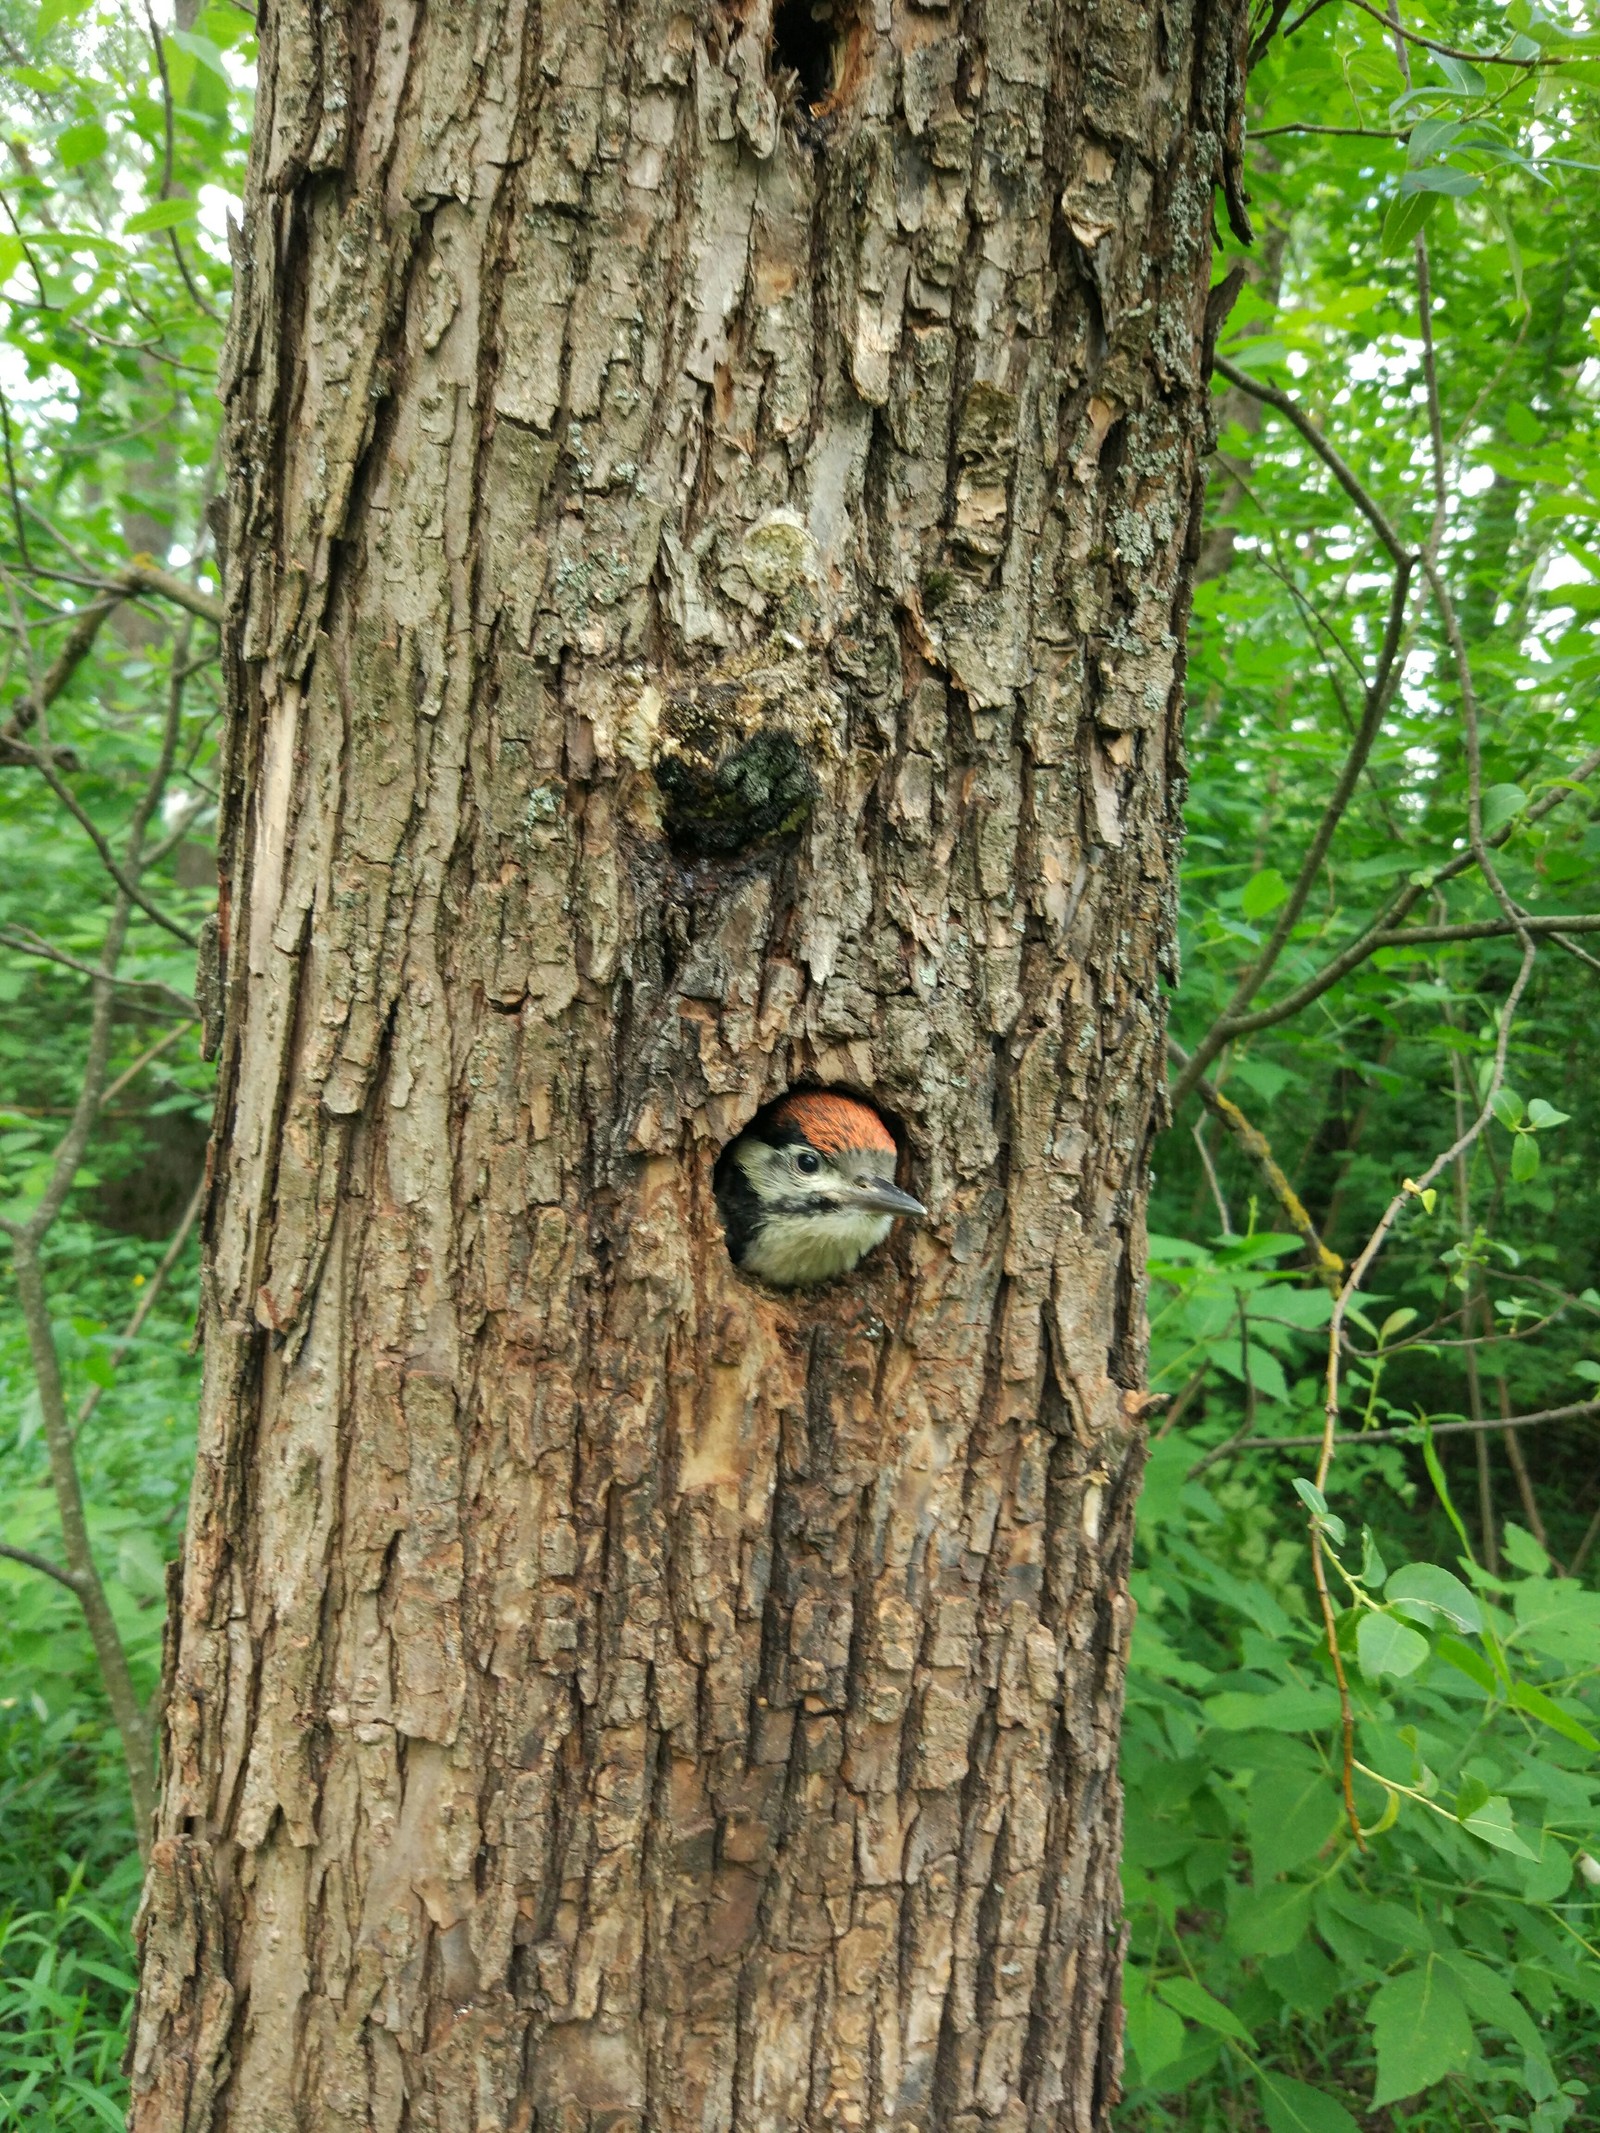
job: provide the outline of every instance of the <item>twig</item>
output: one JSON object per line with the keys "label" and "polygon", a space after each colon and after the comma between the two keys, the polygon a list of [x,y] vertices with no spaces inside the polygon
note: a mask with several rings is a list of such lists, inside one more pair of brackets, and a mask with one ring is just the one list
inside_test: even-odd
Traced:
{"label": "twig", "polygon": [[174,1044],[197,1019],[192,1014],[188,1022],[165,1034],[138,1057],[104,1090],[100,1098],[101,1111],[151,1064]]}
{"label": "twig", "polygon": [[153,1009],[158,1003],[168,1011],[181,1015],[186,1025],[195,1020],[195,1003],[160,981],[125,978],[114,974],[107,976],[86,961],[13,929],[0,927],[0,944],[17,952],[55,963],[96,980],[100,979],[122,990],[142,992],[157,996],[144,1004]]}
{"label": "twig", "polygon": [[1227,1039],[1232,1024],[1269,976],[1299,919],[1380,730],[1399,675],[1399,658],[1415,558],[1398,551],[1384,642],[1371,678],[1367,683],[1362,718],[1293,885],[1258,956],[1238,980],[1227,1007],[1179,1077],[1171,1098],[1174,1110],[1191,1091]]}
{"label": "twig", "polygon": [[1356,126],[1339,126],[1304,123],[1288,123],[1267,128],[1252,129],[1248,138],[1253,141],[1291,134],[1298,134],[1400,140],[1408,138],[1409,129],[1385,129]]}
{"label": "twig", "polygon": [[1310,0],[1310,2],[1287,28],[1283,33],[1286,40],[1330,3],[1330,0]]}
{"label": "twig", "polygon": [[[1203,1102],[1260,1166],[1279,1206],[1312,1255],[1321,1278],[1336,1289],[1344,1271],[1344,1261],[1324,1243],[1297,1193],[1276,1159],[1268,1138],[1246,1118],[1241,1109],[1202,1074],[1193,1085]],[[1187,1064],[1187,1053],[1169,1036],[1168,1050],[1181,1067]],[[1209,1157],[1202,1145],[1202,1155],[1209,1167]]]}
{"label": "twig", "polygon": [[1353,1784],[1355,1722],[1353,1705],[1338,1640],[1336,1618],[1328,1586],[1319,1523],[1313,1515],[1310,1530],[1310,1549],[1313,1574],[1324,1624],[1325,1637],[1338,1691],[1341,1715],[1341,1787],[1348,1823],[1357,1849],[1364,1851],[1367,1847],[1355,1800]]}
{"label": "twig", "polygon": [[[1600,1415],[1600,1398],[1517,1416],[1431,1422],[1425,1428],[1435,1436],[1522,1429],[1556,1422],[1581,1421]],[[1425,1425],[1418,1423],[1342,1433],[1336,1437],[1336,1444],[1350,1448],[1380,1441],[1422,1442]],[[1316,1434],[1255,1438],[1249,1446],[1250,1450],[1306,1449],[1324,1444],[1324,1435]]]}
{"label": "twig", "polygon": [[187,625],[170,678],[160,750],[130,818],[115,898],[93,987],[88,1043],[74,1112],[52,1155],[45,1187],[25,1220],[0,1217],[0,1231],[10,1237],[14,1273],[42,1415],[52,1484],[65,1554],[123,1748],[141,1855],[147,1857],[156,1793],[155,1751],[151,1719],[138,1694],[90,1541],[60,1361],[41,1264],[40,1246],[64,1205],[85,1154],[106,1084],[115,997],[114,976],[130,925],[149,824],[172,772],[181,720]]}
{"label": "twig", "polygon": [[1392,15],[1385,16],[1367,0],[1348,0],[1350,4],[1379,23],[1394,36],[1439,55],[1479,65],[1487,64],[1530,70],[1541,67],[1562,66],[1576,62],[1577,57],[1539,54],[1531,59],[1521,59],[1505,54],[1490,54],[1444,44],[1403,27]]}
{"label": "twig", "polygon": [[[173,98],[162,36],[147,0],[144,13],[154,51],[162,91],[164,126],[164,171],[159,196],[163,201],[172,196],[174,164],[174,115]],[[202,295],[191,274],[175,227],[169,227],[167,232],[174,258],[188,293],[198,309],[214,322],[221,323],[218,313]]]}
{"label": "twig", "polygon": [[[1450,1056],[1453,1100],[1459,1149],[1453,1164],[1458,1236],[1463,1253],[1470,1246],[1473,1235],[1469,1173],[1465,1149],[1467,1098],[1461,1053],[1452,1049]],[[1499,1553],[1493,1484],[1487,1439],[1480,1427],[1474,1434],[1480,1532],[1485,1564],[1492,1575],[1499,1572]],[[1463,1323],[1481,1338],[1486,1330],[1486,1302],[1483,1291],[1481,1266],[1469,1263],[1467,1299]],[[1477,1338],[1467,1343],[1464,1354],[1470,1416],[1474,1423],[1482,1424],[1483,1410]],[[1455,1027],[1448,1000],[1441,1009],[1447,1026]]]}
{"label": "twig", "polygon": [[202,620],[220,627],[224,612],[222,600],[157,565],[146,557],[137,556],[105,582],[108,589],[116,589],[125,594],[151,594],[170,601]]}
{"label": "twig", "polygon": [[[1316,1487],[1324,1491],[1334,1455],[1340,1407],[1340,1363],[1345,1318],[1356,1294],[1407,1200],[1428,1190],[1436,1178],[1482,1134],[1492,1114],[1493,1099],[1504,1082],[1507,1053],[1516,1010],[1532,972],[1536,950],[1531,941],[1525,945],[1521,965],[1506,1000],[1482,1109],[1469,1126],[1428,1166],[1419,1180],[1406,1180],[1387,1208],[1355,1261],[1335,1302],[1329,1329],[1323,1430],[1316,1470]],[[1318,1516],[1310,1518],[1311,1558],[1330,1655],[1340,1695],[1343,1741],[1342,1781],[1347,1813],[1357,1846],[1365,1846],[1353,1793],[1354,1714],[1338,1646],[1336,1622],[1326,1578]]]}
{"label": "twig", "polygon": [[[95,594],[125,597],[157,596],[171,601],[202,620],[220,625],[223,610],[221,600],[144,558],[138,557],[113,573],[92,572],[86,568],[61,570],[35,565],[30,574],[35,581],[68,585]],[[48,525],[42,514],[30,506],[28,515]]]}
{"label": "twig", "polygon": [[31,565],[15,463],[9,405],[6,395],[0,390],[0,428],[3,432],[4,455],[16,540],[24,569],[31,569]]}
{"label": "twig", "polygon": [[60,694],[92,647],[102,623],[120,602],[113,596],[91,602],[79,612],[60,651],[43,676],[37,689],[21,698],[0,733],[4,739],[18,739],[36,722]]}
{"label": "twig", "polygon": [[[1399,944],[1413,936],[1396,925],[1428,892],[1475,866],[1477,856],[1468,848],[1429,872],[1424,881],[1411,883],[1397,893],[1369,927],[1311,977],[1270,1006],[1214,1024],[1206,1042],[1220,1030],[1224,1041],[1270,1028],[1294,1017],[1372,955],[1379,946]],[[1483,839],[1490,850],[1500,848],[1519,826],[1530,826],[1561,804],[1600,768],[1599,748],[1580,762],[1573,772],[1521,812],[1519,816]],[[1536,933],[1538,921],[1521,923]],[[1222,1046],[1213,1046],[1212,1057]]]}
{"label": "twig", "polygon": [[1234,1234],[1230,1213],[1210,1151],[1205,1141],[1204,1120],[1197,1120],[1192,1129],[1192,1134],[1219,1218],[1221,1236],[1231,1238]]}
{"label": "twig", "polygon": [[1159,1427],[1153,1434],[1152,1441],[1160,1441],[1170,1433],[1202,1387],[1211,1367],[1207,1359],[1193,1372],[1169,1407]]}
{"label": "twig", "polygon": [[191,948],[197,946],[197,936],[160,909],[123,870],[104,835],[64,783],[44,750],[14,741],[11,746],[37,769],[54,795],[88,836],[108,873],[130,902],[156,923]]}
{"label": "twig", "polygon": [[[1503,1440],[1508,1460],[1511,1465],[1524,1515],[1535,1539],[1553,1559],[1553,1552],[1518,1434],[1513,1430],[1503,1430]],[[1510,1392],[1503,1372],[1497,1376],[1497,1395],[1503,1423],[1510,1410]]]}
{"label": "twig", "polygon": [[1387,929],[1374,937],[1374,946],[1378,948],[1403,947],[1412,943],[1433,944],[1512,936],[1519,937],[1524,933],[1558,935],[1560,931],[1581,932],[1600,931],[1600,914],[1537,916],[1519,913],[1515,920],[1501,919]]}
{"label": "twig", "polygon": [[73,1572],[32,1551],[0,1542],[0,1557],[29,1567],[48,1576],[63,1585],[77,1597],[81,1598],[81,1582]]}
{"label": "twig", "polygon": [[[113,1372],[119,1367],[158,1298],[166,1280],[180,1256],[204,1202],[206,1182],[202,1176],[160,1262],[148,1280],[137,1305],[107,1359],[107,1370]],[[99,1383],[92,1385],[79,1407],[73,1426],[74,1444],[93,1414],[106,1388]]]}
{"label": "twig", "polygon": [[[1288,10],[1290,0],[1270,0],[1265,23],[1252,38],[1249,48],[1245,68],[1246,77],[1264,55]],[[1323,0],[1318,0],[1318,4],[1323,4]]]}
{"label": "twig", "polygon": [[141,1854],[147,1857],[155,1798],[155,1757],[150,1718],[139,1698],[91,1546],[66,1409],[65,1395],[39,1260],[37,1233],[12,1231],[13,1268],[39,1394],[53,1489],[72,1588],[80,1603],[123,1748]]}
{"label": "twig", "polygon": [[1415,568],[1416,554],[1405,546],[1382,508],[1316,424],[1289,395],[1243,371],[1220,354],[1215,359],[1215,369],[1241,391],[1278,411],[1293,425],[1327,467],[1372,528],[1398,568]]}

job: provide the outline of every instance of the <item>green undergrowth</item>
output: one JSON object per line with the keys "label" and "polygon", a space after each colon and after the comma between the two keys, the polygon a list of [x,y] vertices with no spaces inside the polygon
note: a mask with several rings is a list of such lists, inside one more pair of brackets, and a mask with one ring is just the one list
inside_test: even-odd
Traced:
{"label": "green undergrowth", "polygon": [[[1226,1399],[1206,1421],[1156,1437],[1140,1507],[1135,1631],[1125,1727],[1128,2093],[1118,2123],[1130,2129],[1265,2127],[1272,2133],[1352,2133],[1356,2127],[1542,2133],[1594,2123],[1600,2055],[1600,1592],[1556,1573],[1542,1547],[1513,1520],[1503,1526],[1501,1575],[1476,1562],[1433,1442],[1342,1447],[1325,1497],[1314,1488],[1309,1447],[1200,1463],[1228,1439]],[[1252,1327],[1269,1327],[1291,1414],[1299,1360],[1311,1366],[1328,1297],[1280,1269],[1296,1240],[1261,1236],[1205,1250],[1157,1241],[1156,1358],[1188,1367],[1196,1327],[1217,1326],[1216,1293],[1249,1296]],[[1341,1707],[1310,1564],[1310,1527],[1323,1539],[1353,1717],[1353,1833],[1344,1799]]]}

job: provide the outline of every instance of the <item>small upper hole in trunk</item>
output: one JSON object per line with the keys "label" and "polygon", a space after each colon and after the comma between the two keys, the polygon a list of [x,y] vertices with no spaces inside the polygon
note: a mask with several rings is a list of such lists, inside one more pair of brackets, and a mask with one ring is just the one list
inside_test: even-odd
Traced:
{"label": "small upper hole in trunk", "polygon": [[825,0],[780,0],[773,17],[772,71],[787,69],[796,75],[802,100],[810,107],[826,102],[835,89],[835,54],[840,25],[833,6]]}

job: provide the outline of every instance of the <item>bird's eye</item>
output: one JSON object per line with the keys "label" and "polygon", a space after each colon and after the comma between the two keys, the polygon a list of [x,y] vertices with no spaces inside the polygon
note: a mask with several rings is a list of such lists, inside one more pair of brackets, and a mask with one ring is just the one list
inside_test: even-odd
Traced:
{"label": "bird's eye", "polygon": [[814,1174],[820,1169],[820,1159],[816,1153],[808,1150],[798,1154],[796,1158],[796,1168],[801,1172],[809,1175]]}

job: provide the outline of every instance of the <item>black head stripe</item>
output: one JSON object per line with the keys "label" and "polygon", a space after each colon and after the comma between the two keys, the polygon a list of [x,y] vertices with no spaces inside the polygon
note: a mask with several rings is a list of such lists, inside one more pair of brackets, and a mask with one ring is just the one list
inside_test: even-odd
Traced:
{"label": "black head stripe", "polygon": [[807,1147],[812,1145],[803,1131],[792,1120],[770,1120],[751,1130],[751,1135],[771,1147],[781,1149]]}
{"label": "black head stripe", "polygon": [[724,1149],[717,1162],[714,1173],[714,1190],[724,1226],[729,1253],[736,1265],[741,1265],[747,1252],[766,1216],[767,1210],[741,1164],[733,1158],[734,1143]]}

